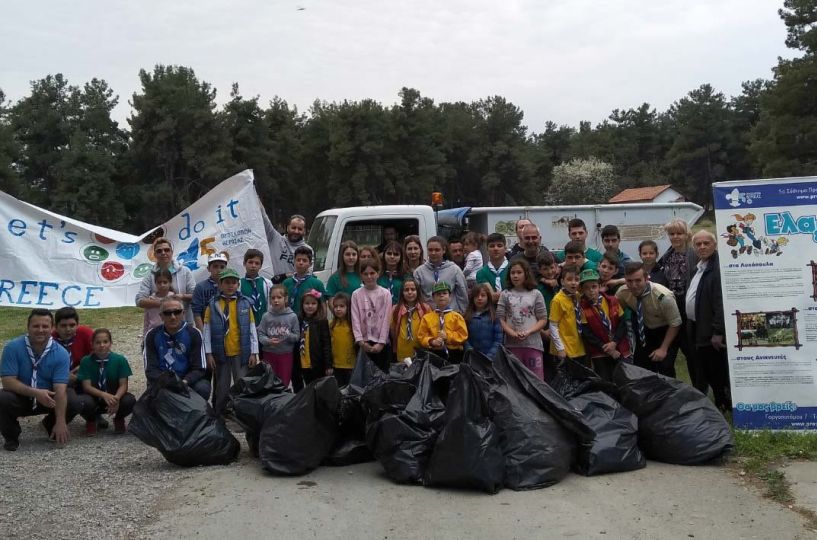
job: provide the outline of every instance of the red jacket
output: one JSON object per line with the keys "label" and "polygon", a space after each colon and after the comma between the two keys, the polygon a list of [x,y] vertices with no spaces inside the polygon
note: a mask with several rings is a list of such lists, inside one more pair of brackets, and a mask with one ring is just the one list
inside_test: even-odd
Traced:
{"label": "red jacket", "polygon": [[[92,353],[92,339],[94,330],[88,326],[78,325],[75,336],[68,350],[70,354],[72,370],[78,366],[83,357]],[[52,333],[52,338],[59,343],[59,336],[55,329]]]}
{"label": "red jacket", "polygon": [[617,344],[617,350],[624,358],[631,355],[629,341],[626,336],[626,325],[619,313],[619,303],[617,297],[601,293],[608,307],[608,317],[611,327],[609,331],[604,325],[596,307],[583,297],[580,304],[583,316],[587,323],[582,323],[582,337],[589,356],[597,358],[607,356],[601,348],[604,344],[614,340]]}

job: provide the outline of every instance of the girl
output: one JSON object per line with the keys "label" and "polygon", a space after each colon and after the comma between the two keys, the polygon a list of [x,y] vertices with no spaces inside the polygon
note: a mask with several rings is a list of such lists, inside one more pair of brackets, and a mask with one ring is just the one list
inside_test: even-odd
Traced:
{"label": "girl", "polygon": [[[172,282],[173,276],[169,270],[162,268],[155,272],[154,278],[155,291],[151,297],[153,299],[160,300],[168,296],[172,296],[174,292],[172,289]],[[144,309],[143,330],[142,336],[147,335],[148,331],[157,326],[161,325],[162,321],[159,313],[160,309],[159,304],[155,307]]]}
{"label": "girl", "polygon": [[334,376],[338,382],[339,387],[348,385],[352,372],[356,364],[355,340],[352,328],[351,313],[351,299],[349,295],[343,292],[339,292],[332,298],[331,302],[333,317],[330,327],[334,372]]}
{"label": "girl", "polygon": [[416,235],[410,235],[405,238],[403,244],[404,259],[403,270],[404,275],[412,275],[415,270],[425,262],[423,247],[421,239]]}
{"label": "girl", "polygon": [[337,271],[329,277],[326,287],[327,296],[331,297],[341,291],[349,295],[361,286],[360,276],[358,270],[359,248],[353,241],[346,241],[341,244],[338,257]]}
{"label": "girl", "polygon": [[291,383],[293,364],[293,349],[300,337],[300,330],[298,317],[289,306],[288,297],[285,287],[281,284],[277,284],[270,289],[268,311],[263,315],[258,327],[258,336],[262,349],[262,360],[270,365],[286,387]]}
{"label": "girl", "polygon": [[359,255],[358,262],[359,266],[362,266],[364,262],[375,260],[379,260],[379,255],[375,248],[368,246],[364,246],[359,249]]}
{"label": "girl", "polygon": [[299,354],[300,358],[301,372],[305,385],[317,379],[333,374],[332,363],[331,336],[326,314],[326,309],[321,292],[314,289],[308,289],[301,298],[300,329]]}
{"label": "girl", "polygon": [[463,239],[463,247],[466,254],[463,271],[468,289],[471,290],[476,282],[476,275],[483,265],[483,259],[481,250],[485,240],[485,235],[474,232],[468,232]]}
{"label": "girl", "polygon": [[501,292],[496,314],[505,333],[505,345],[515,355],[539,378],[544,380],[543,347],[540,331],[547,325],[547,311],[543,296],[537,288],[529,264],[523,259],[518,259],[510,263],[507,288]]}
{"label": "girl", "polygon": [[389,290],[392,297],[392,305],[396,304],[399,300],[403,274],[402,272],[403,260],[403,253],[402,246],[397,241],[390,241],[385,245],[383,254],[381,258],[383,271],[377,282],[381,286]]}
{"label": "girl", "polygon": [[503,332],[500,322],[496,317],[494,307],[491,300],[493,291],[492,287],[487,283],[480,283],[471,290],[469,305],[465,315],[468,329],[468,340],[466,344],[466,349],[472,349],[485,355],[492,360],[503,342]]}
{"label": "girl", "polygon": [[413,277],[408,276],[404,279],[398,304],[394,307],[391,322],[391,336],[393,347],[396,352],[396,361],[401,361],[407,358],[414,358],[415,348],[419,346],[417,339],[417,332],[423,316],[431,310],[429,305],[419,301],[417,284]]}
{"label": "girl", "polygon": [[462,271],[455,263],[442,259],[448,248],[448,242],[441,236],[433,236],[427,242],[428,261],[414,271],[414,276],[418,283],[420,289],[421,297],[427,300],[432,300],[432,288],[440,282],[448,282],[450,294],[450,308],[460,314],[464,313],[468,303],[468,294],[464,276]]}
{"label": "girl", "polygon": [[389,346],[389,316],[392,310],[391,295],[388,290],[378,285],[377,281],[380,269],[377,258],[362,263],[360,268],[363,287],[355,291],[351,296],[352,325],[355,341],[362,351],[368,354],[372,361],[384,372],[388,372],[391,354]]}
{"label": "girl", "polygon": [[82,358],[76,378],[82,385],[84,393],[78,396],[81,414],[86,421],[86,436],[94,436],[97,432],[96,417],[106,412],[114,417],[115,434],[124,434],[126,430],[125,419],[132,411],[136,401],[134,395],[128,392],[128,378],[133,374],[126,358],[120,354],[111,352],[112,338],[109,330],[101,328],[93,332],[93,353]]}

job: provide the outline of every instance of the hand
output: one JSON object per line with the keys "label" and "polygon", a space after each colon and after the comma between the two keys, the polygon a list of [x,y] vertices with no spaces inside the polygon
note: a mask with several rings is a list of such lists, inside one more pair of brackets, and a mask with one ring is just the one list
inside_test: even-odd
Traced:
{"label": "hand", "polygon": [[617,350],[614,349],[610,355],[613,359],[618,359],[621,357],[621,353]]}
{"label": "hand", "polygon": [[712,347],[716,350],[720,350],[724,348],[725,348],[724,340],[724,336],[720,335],[713,335],[711,339],[711,343]]}
{"label": "hand", "polygon": [[118,408],[119,401],[115,396],[108,393],[104,393],[102,397],[106,405],[109,409],[113,407],[114,408]]}
{"label": "hand", "polygon": [[526,338],[528,335],[527,331],[518,331],[517,334],[517,339],[522,340],[526,339]]}
{"label": "hand", "polygon": [[254,367],[259,363],[257,354],[250,354],[248,363],[250,368]]}
{"label": "hand", "polygon": [[566,351],[562,350],[556,352],[557,357],[562,360],[566,359]]}
{"label": "hand", "polygon": [[499,292],[496,292],[492,293],[492,300],[494,304],[497,304],[499,300],[501,293]]}
{"label": "hand", "polygon": [[215,360],[213,355],[208,353],[206,356],[207,366],[208,364],[209,369],[214,370],[215,370],[216,366]]}
{"label": "hand", "polygon": [[273,345],[277,345],[281,343],[283,341],[282,338],[276,337],[271,337],[268,341],[269,344]]}
{"label": "hand", "polygon": [[550,340],[551,336],[551,330],[548,328],[542,331],[542,332],[545,338],[549,340]]}
{"label": "hand", "polygon": [[333,374],[333,369],[331,368],[327,368],[325,371],[325,375],[328,376],[334,375]]}
{"label": "hand", "polygon": [[604,344],[602,348],[603,352],[608,355],[612,355],[612,353],[616,350],[616,346],[617,346],[615,342],[609,342],[605,344]]}
{"label": "hand", "polygon": [[55,392],[49,390],[43,389],[36,389],[35,392],[35,397],[37,402],[43,406],[51,409],[55,408],[56,404],[55,399],[54,401]]}
{"label": "hand", "polygon": [[50,438],[56,442],[60,444],[64,444],[68,442],[69,438],[69,432],[66,423],[63,421],[57,421],[52,431]]}
{"label": "hand", "polygon": [[667,349],[660,348],[653,351],[648,357],[654,362],[660,362],[664,360],[667,355]]}
{"label": "hand", "polygon": [[383,344],[378,343],[372,346],[371,347],[371,352],[375,354],[379,353],[383,350],[385,345]]}

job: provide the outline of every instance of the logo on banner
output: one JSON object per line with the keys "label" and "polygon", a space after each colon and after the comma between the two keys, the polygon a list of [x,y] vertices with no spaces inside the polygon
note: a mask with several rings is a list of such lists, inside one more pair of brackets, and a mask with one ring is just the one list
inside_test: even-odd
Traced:
{"label": "logo on banner", "polygon": [[739,207],[744,204],[747,205],[752,205],[754,199],[760,199],[762,193],[758,192],[741,192],[738,188],[734,188],[731,192],[725,194],[725,198],[731,207]]}

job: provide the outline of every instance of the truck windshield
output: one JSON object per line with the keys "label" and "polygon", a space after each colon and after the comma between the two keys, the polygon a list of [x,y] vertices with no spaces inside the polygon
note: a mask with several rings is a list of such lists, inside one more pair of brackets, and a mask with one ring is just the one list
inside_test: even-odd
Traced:
{"label": "truck windshield", "polygon": [[313,271],[321,271],[325,269],[326,265],[326,261],[333,230],[338,216],[328,215],[316,218],[309,232],[307,243],[311,246],[314,251]]}

